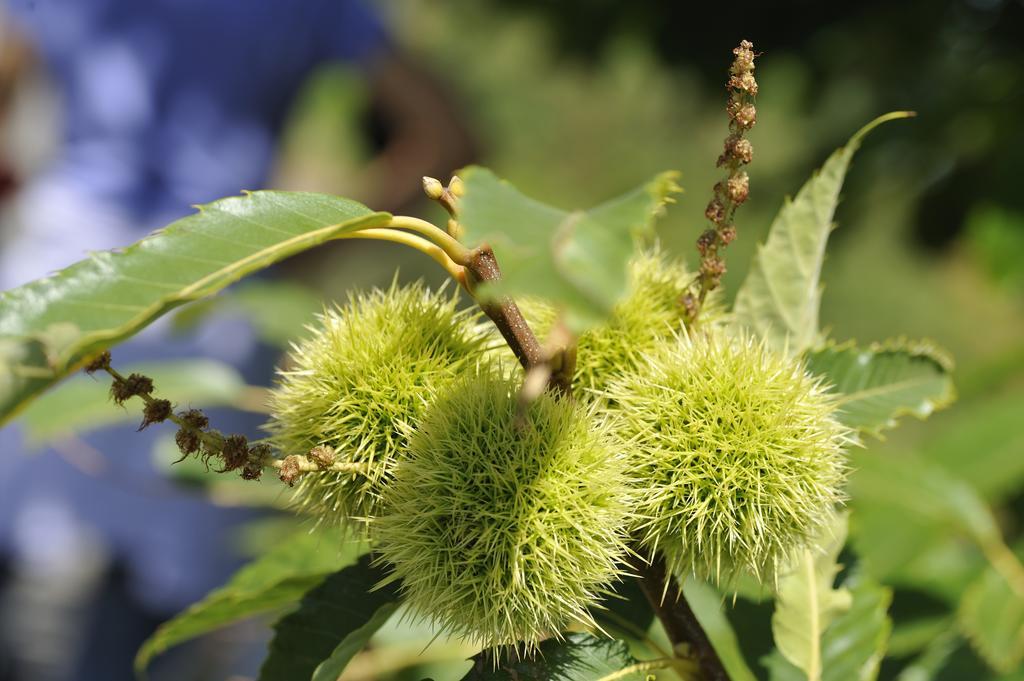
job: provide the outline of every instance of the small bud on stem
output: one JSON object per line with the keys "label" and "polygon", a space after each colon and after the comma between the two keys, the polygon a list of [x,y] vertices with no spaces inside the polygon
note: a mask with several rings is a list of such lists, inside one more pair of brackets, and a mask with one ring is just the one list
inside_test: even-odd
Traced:
{"label": "small bud on stem", "polygon": [[126,378],[117,376],[112,383],[110,390],[110,395],[114,402],[120,406],[127,400],[136,396],[148,396],[153,389],[153,382],[149,377],[136,373],[132,373]]}
{"label": "small bud on stem", "polygon": [[168,419],[173,414],[173,409],[170,401],[163,399],[155,399],[146,403],[144,410],[144,417],[138,429],[140,431],[144,429],[152,423],[159,423]]}
{"label": "small bud on stem", "polygon": [[457,198],[462,198],[465,194],[465,186],[463,181],[457,175],[453,175],[449,181],[448,190],[451,194]]}
{"label": "small bud on stem", "polygon": [[[452,176],[447,187],[443,186],[441,182],[435,178],[425,176],[422,181],[425,194],[432,200],[438,202],[449,214],[453,219],[457,217],[457,199],[465,194],[465,185],[458,176]],[[453,232],[450,226],[449,233]]]}
{"label": "small bud on stem", "polygon": [[[307,456],[295,455],[290,455],[280,459],[271,461],[267,458],[268,464],[278,469],[279,478],[291,488],[305,473],[331,471],[354,474],[366,474],[371,466],[366,462],[359,463],[349,462],[336,462],[334,451],[328,446],[318,446],[311,449]],[[266,453],[269,458],[270,451],[268,445],[257,445],[257,447],[267,447]]]}
{"label": "small bud on stem", "polygon": [[309,453],[308,458],[322,469],[329,468],[335,461],[335,452],[329,447],[321,445],[311,449]]}
{"label": "small bud on stem", "polygon": [[247,464],[249,452],[247,438],[239,434],[233,434],[226,438],[220,454],[223,461],[223,468],[218,472],[225,472],[242,468]]}
{"label": "small bud on stem", "polygon": [[111,359],[111,355],[109,351],[103,351],[89,362],[85,367],[85,371],[91,375],[97,371],[104,370],[109,367]]}
{"label": "small bud on stem", "polygon": [[303,473],[300,463],[300,457],[295,455],[290,455],[283,459],[279,467],[279,479],[291,488]]}
{"label": "small bud on stem", "polygon": [[438,179],[432,177],[424,176],[422,180],[424,191],[428,198],[435,201],[440,199],[444,191],[444,187]]}

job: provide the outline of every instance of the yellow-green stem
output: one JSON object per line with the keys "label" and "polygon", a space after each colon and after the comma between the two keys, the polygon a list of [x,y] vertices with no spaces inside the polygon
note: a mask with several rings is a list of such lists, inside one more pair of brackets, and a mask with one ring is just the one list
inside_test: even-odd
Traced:
{"label": "yellow-green stem", "polygon": [[356,238],[361,239],[372,239],[399,243],[411,247],[424,253],[432,258],[437,262],[460,284],[465,285],[465,270],[450,257],[445,250],[436,244],[421,237],[397,229],[381,228],[368,228],[340,235],[340,239]]}
{"label": "yellow-green stem", "polygon": [[424,236],[437,245],[441,247],[454,262],[460,265],[467,265],[471,256],[471,251],[464,246],[446,231],[425,220],[409,216],[394,216],[386,227],[415,231]]}

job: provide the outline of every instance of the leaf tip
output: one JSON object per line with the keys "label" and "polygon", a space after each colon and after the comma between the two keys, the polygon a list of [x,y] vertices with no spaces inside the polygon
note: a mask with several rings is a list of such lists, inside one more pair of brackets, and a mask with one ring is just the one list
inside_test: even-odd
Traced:
{"label": "leaf tip", "polygon": [[904,111],[892,111],[877,117],[858,130],[851,139],[849,145],[854,147],[858,145],[865,136],[879,126],[889,121],[912,118],[917,116],[917,111],[902,110]]}

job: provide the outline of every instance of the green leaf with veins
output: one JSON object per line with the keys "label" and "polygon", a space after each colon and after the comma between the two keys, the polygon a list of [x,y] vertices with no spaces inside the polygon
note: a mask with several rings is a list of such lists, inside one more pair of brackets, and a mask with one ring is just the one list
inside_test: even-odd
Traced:
{"label": "green leaf with veins", "polygon": [[848,589],[832,587],[840,567],[836,561],[846,539],[848,516],[840,513],[831,527],[827,528],[821,539],[823,551],[807,548],[798,554],[790,572],[779,578],[776,596],[776,607],[772,619],[772,630],[777,649],[789,664],[803,672],[810,681],[819,681],[822,677],[824,649],[823,635],[832,622],[851,607],[851,595]]}
{"label": "green leaf with veins", "polygon": [[225,199],[202,206],[197,212],[122,250],[97,253],[51,276],[0,294],[0,424],[10,418],[19,408],[101,350],[125,340],[174,307],[213,294],[246,275],[269,266],[285,258],[358,229],[380,226],[390,220],[389,214],[374,212],[354,201],[319,194],[263,191]]}
{"label": "green leaf with veins", "polygon": [[154,656],[175,645],[243,619],[294,604],[307,592],[342,567],[353,562],[365,549],[364,543],[345,541],[339,530],[321,530],[314,533],[299,533],[235,573],[226,585],[213,591],[202,600],[160,626],[141,647],[135,659],[136,672],[141,674]]}
{"label": "green leaf with veins", "polygon": [[852,455],[851,502],[853,509],[853,545],[865,568],[879,578],[908,584],[917,589],[933,592],[955,605],[983,566],[982,555],[1011,584],[1017,585],[1024,593],[1024,569],[1005,545],[996,518],[974,489],[962,480],[952,476],[936,464],[922,457],[854,451]]}
{"label": "green leaf with veins", "polygon": [[490,244],[502,270],[502,279],[481,292],[487,295],[534,296],[553,302],[564,312],[566,323],[576,332],[603,322],[628,289],[628,266],[638,236],[649,233],[654,219],[678,190],[675,173],[662,173],[642,187],[590,210],[569,212],[543,204],[528,197],[484,168],[471,167],[460,172],[466,191],[459,204],[459,218],[468,245]]}
{"label": "green leaf with veins", "polygon": [[387,576],[384,568],[375,566],[370,555],[363,555],[358,562],[329,576],[303,596],[297,609],[278,620],[274,626],[274,636],[269,645],[269,653],[260,670],[259,681],[294,681],[298,679],[311,679],[315,681],[335,681],[353,656],[366,645],[371,637],[397,609],[399,604],[399,587],[395,584],[377,587]]}
{"label": "green leaf with veins", "polygon": [[875,119],[855,134],[847,145],[837,150],[803,186],[793,199],[787,199],[772,223],[767,240],[757,251],[746,279],[738,291],[734,308],[736,323],[749,329],[770,342],[773,347],[797,354],[820,343],[819,314],[821,295],[820,278],[828,236],[834,227],[834,217],[844,179],[852,159],[865,135],[885,121],[913,116],[911,112],[893,112]]}
{"label": "green leaf with veins", "polygon": [[970,486],[924,458],[905,454],[880,455],[869,451],[858,450],[850,453],[854,472],[851,481],[851,504],[855,510],[873,505],[887,508],[891,513],[891,518],[917,522],[922,527],[932,526],[970,538],[978,544],[1002,540],[997,522],[989,508]]}
{"label": "green leaf with veins", "polygon": [[[873,681],[877,678],[880,664],[885,654],[888,639],[892,628],[892,622],[886,614],[892,599],[892,591],[862,575],[856,573],[844,583],[843,587],[850,595],[850,607],[835,618],[824,631],[821,637],[821,665],[819,678],[823,681]],[[771,681],[804,681],[810,677],[785,659],[779,652],[775,650],[765,661],[770,671]]]}
{"label": "green leaf with veins", "polygon": [[948,472],[968,483],[990,503],[998,503],[1017,494],[1024,479],[1024,431],[1021,427],[1021,416],[1024,412],[1024,391],[1016,394],[993,394],[983,399],[961,404],[944,419],[941,426],[931,429],[922,447],[929,460],[938,464]]}
{"label": "green leaf with veins", "polygon": [[944,352],[926,341],[912,342],[901,339],[861,349],[850,343],[829,346],[809,352],[805,357],[809,371],[824,378],[839,395],[839,418],[847,425],[860,431],[879,435],[883,429],[895,427],[897,418],[904,415],[912,415],[922,419],[952,403],[956,396],[951,376],[952,363]]}

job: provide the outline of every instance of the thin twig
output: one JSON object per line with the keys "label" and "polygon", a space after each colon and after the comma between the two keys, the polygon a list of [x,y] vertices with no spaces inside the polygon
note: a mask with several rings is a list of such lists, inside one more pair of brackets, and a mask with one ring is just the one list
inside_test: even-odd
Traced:
{"label": "thin twig", "polygon": [[[553,388],[564,396],[571,396],[572,365],[567,361],[563,353],[554,359],[545,351],[514,301],[508,298],[502,298],[495,302],[478,299],[480,307],[496,326],[528,375],[546,374],[548,387]],[[496,281],[501,277],[500,269],[491,248],[485,244],[475,249],[467,265],[469,290],[472,294],[478,284]]]}
{"label": "thin twig", "polygon": [[310,460],[304,456],[292,455],[292,461],[287,463],[285,459],[275,459],[269,462],[269,466],[277,469],[281,469],[291,465],[295,467],[300,473],[324,471],[330,471],[350,473],[366,473],[371,469],[368,463],[342,462],[336,462],[326,465]]}
{"label": "thin twig", "polygon": [[[460,197],[465,194],[465,188],[458,176],[453,176],[446,188],[438,179],[423,177],[424,191],[429,198],[438,202],[451,216],[448,226],[449,240],[459,246],[446,248],[453,261],[464,267],[467,274],[460,282],[479,304],[483,312],[494,323],[526,373],[526,382],[521,396],[527,403],[539,395],[545,386],[554,388],[563,395],[571,396],[571,385],[575,362],[574,349],[553,353],[543,347],[521,313],[517,305],[508,297],[496,301],[479,299],[475,290],[481,284],[501,279],[500,269],[492,249],[486,243],[468,251],[457,241],[463,230],[458,222]],[[417,230],[423,228],[422,221],[400,222],[392,220],[394,226]],[[436,238],[436,233],[430,229],[430,236],[439,244],[449,244],[446,240]]]}
{"label": "thin twig", "polygon": [[[545,362],[543,350],[536,336],[525,320],[517,305],[510,299],[505,298],[494,302],[480,301],[481,310],[492,320],[523,367],[527,372]],[[484,245],[475,249],[467,265],[471,293],[479,284],[498,281],[502,274],[490,246]]]}

